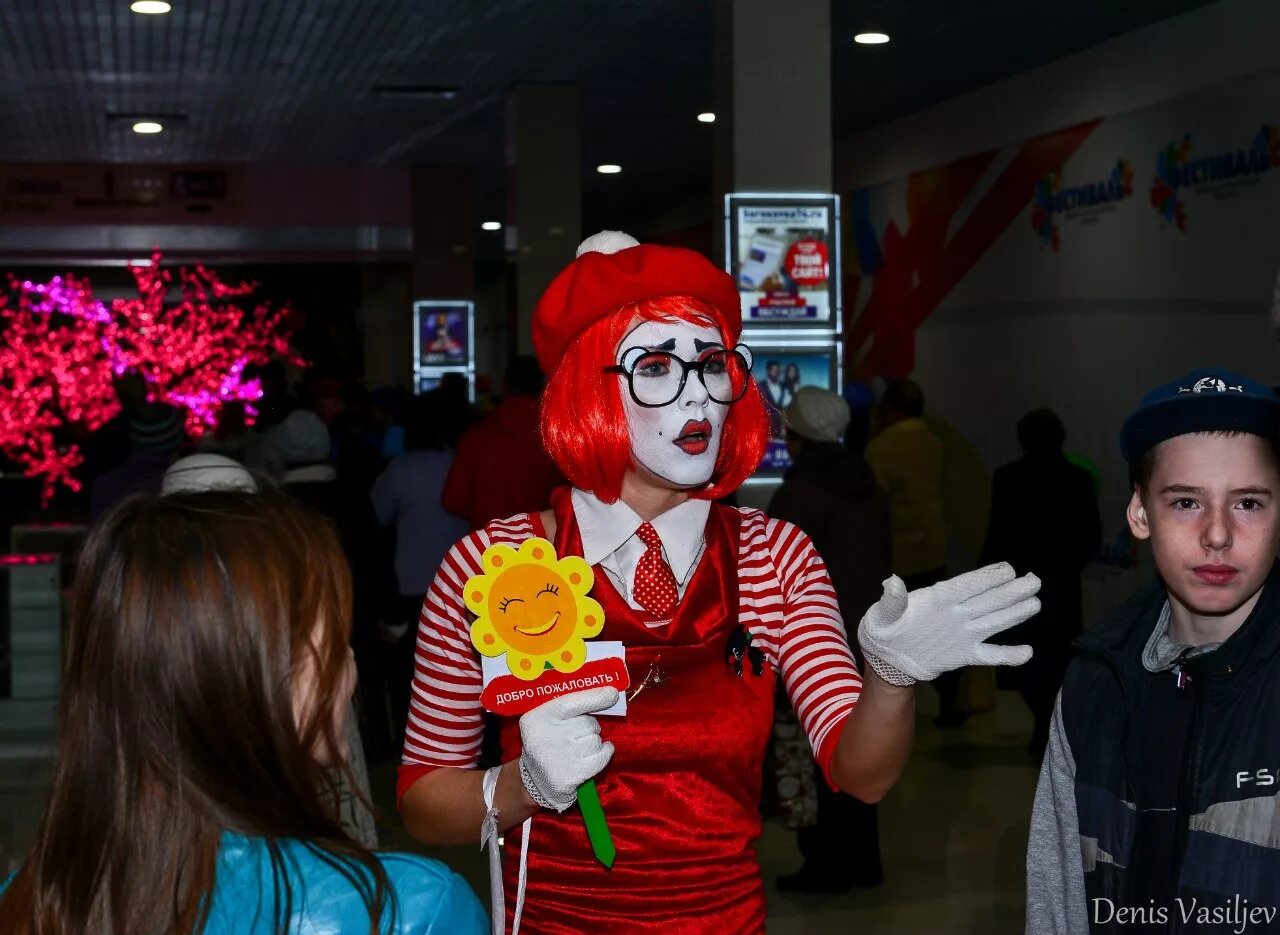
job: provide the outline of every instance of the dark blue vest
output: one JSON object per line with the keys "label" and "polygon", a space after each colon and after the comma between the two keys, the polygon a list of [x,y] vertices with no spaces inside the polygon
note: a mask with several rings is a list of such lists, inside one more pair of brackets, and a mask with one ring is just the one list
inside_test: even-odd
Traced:
{"label": "dark blue vest", "polygon": [[1062,714],[1077,771],[1075,786],[1091,931],[1100,933],[1167,932],[1240,932],[1243,919],[1248,934],[1280,931],[1280,681],[1280,565],[1274,566],[1254,611],[1237,632],[1218,649],[1182,662],[1182,679],[1174,672],[1150,673],[1140,659],[1168,595],[1159,585],[1130,600],[1111,620],[1077,640],[1078,653],[1063,683]]}

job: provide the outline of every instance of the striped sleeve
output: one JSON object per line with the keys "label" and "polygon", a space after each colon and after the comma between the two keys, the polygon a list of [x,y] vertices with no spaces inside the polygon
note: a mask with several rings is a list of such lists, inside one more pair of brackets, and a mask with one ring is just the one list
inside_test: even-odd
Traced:
{"label": "striped sleeve", "polygon": [[478,762],[484,727],[484,715],[480,700],[482,682],[480,658],[471,643],[469,634],[470,616],[461,597],[466,580],[481,573],[481,557],[488,546],[495,543],[514,545],[535,534],[528,515],[492,523],[461,540],[448,551],[423,602],[416,641],[415,664],[402,758],[397,785],[397,801],[420,776],[440,767],[474,768]]}
{"label": "striped sleeve", "polygon": [[824,564],[807,535],[790,523],[768,518],[758,511],[744,511],[742,552],[739,565],[744,601],[744,623],[763,638],[764,647],[783,679],[789,698],[804,728],[818,763],[830,782],[830,766],[843,725],[860,696],[862,682],[851,651],[832,582]]}

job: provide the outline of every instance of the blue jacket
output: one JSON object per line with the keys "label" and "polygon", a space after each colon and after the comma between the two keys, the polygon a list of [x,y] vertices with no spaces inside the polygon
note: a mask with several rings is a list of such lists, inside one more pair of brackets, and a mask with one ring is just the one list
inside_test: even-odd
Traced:
{"label": "blue jacket", "polygon": [[[1190,906],[1271,908],[1280,907],[1280,857],[1275,824],[1275,789],[1280,752],[1280,566],[1275,565],[1249,618],[1217,649],[1187,658],[1176,671],[1148,672],[1142,662],[1143,649],[1157,624],[1168,595],[1161,585],[1131,600],[1112,620],[1076,641],[1081,652],[1068,671],[1061,695],[1062,720],[1075,764],[1074,793],[1084,865],[1084,887],[1090,914],[1090,932],[1124,934],[1136,928],[1128,918],[1105,916],[1108,905],[1167,911],[1168,920],[1154,917],[1162,932],[1225,932],[1234,929],[1184,923],[1181,911]],[[1276,932],[1278,927],[1249,926],[1249,932]]]}
{"label": "blue jacket", "polygon": [[[381,929],[384,935],[486,935],[491,927],[477,899],[467,883],[438,861],[403,853],[379,853],[398,906],[394,931],[385,919]],[[203,935],[277,935],[270,856],[263,840],[225,832],[219,854],[217,876],[210,913]],[[281,844],[293,890],[292,919],[284,931],[296,935],[365,935],[369,930],[369,920],[363,899],[344,877],[298,841],[286,841]]]}

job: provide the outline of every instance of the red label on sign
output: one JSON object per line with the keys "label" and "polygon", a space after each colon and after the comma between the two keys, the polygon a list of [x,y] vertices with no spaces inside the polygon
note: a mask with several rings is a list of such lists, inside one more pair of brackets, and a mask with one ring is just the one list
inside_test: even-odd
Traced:
{"label": "red label on sign", "polygon": [[788,276],[799,286],[826,283],[828,276],[828,252],[825,243],[817,240],[801,240],[791,245],[787,252],[784,263]]}
{"label": "red label on sign", "polygon": [[574,673],[563,673],[550,668],[535,680],[523,680],[509,674],[493,679],[482,691],[481,700],[485,709],[503,716],[518,716],[548,701],[567,693],[605,686],[624,691],[629,687],[629,676],[624,660],[616,657],[609,657],[585,663]]}
{"label": "red label on sign", "polygon": [[807,305],[808,300],[800,295],[784,292],[771,291],[765,294],[764,298],[759,301],[758,305],[762,307],[793,308],[800,308]]}

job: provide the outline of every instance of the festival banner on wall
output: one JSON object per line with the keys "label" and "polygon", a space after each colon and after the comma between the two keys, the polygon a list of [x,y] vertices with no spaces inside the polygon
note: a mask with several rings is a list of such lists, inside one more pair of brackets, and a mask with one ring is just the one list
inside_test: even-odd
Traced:
{"label": "festival banner on wall", "polygon": [[1280,260],[1280,245],[1274,234],[1280,199],[1280,70],[1138,110],[1081,124],[848,194],[851,243],[843,286],[850,309],[845,368],[853,379],[904,376],[913,372],[916,329],[939,311],[955,317],[1013,303],[1048,310],[1069,303],[1211,303],[1221,307],[1267,307]]}
{"label": "festival banner on wall", "polygon": [[1084,226],[1101,223],[1107,215],[1115,212],[1122,203],[1133,195],[1133,166],[1129,159],[1118,159],[1106,177],[1078,184],[1065,177],[1061,167],[1045,176],[1036,183],[1031,209],[1031,226],[1043,246],[1058,252],[1061,248],[1061,230],[1068,226]]}
{"label": "festival banner on wall", "polygon": [[1262,182],[1265,174],[1280,166],[1280,128],[1273,124],[1263,124],[1246,144],[1217,152],[1199,153],[1190,132],[1184,133],[1180,140],[1167,142],[1156,155],[1156,173],[1151,185],[1150,200],[1164,224],[1185,233],[1188,229],[1187,199],[1213,198],[1219,200],[1246,194],[1245,190]]}
{"label": "festival banner on wall", "polygon": [[769,195],[731,194],[726,197],[726,268],[737,282],[741,298],[744,327],[798,326],[828,329],[839,326],[839,199],[831,194],[791,194]]}

